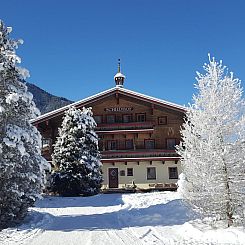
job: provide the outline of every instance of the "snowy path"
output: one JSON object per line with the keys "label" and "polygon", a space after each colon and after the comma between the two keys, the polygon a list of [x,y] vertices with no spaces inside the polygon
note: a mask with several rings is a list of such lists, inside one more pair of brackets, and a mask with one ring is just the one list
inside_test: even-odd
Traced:
{"label": "snowy path", "polygon": [[37,203],[26,220],[26,223],[16,228],[3,230],[0,234],[0,245],[12,245],[16,244],[27,245],[73,245],[83,244],[90,245],[104,244],[108,245],[139,244],[164,244],[168,245],[175,244],[236,244],[245,244],[245,233],[237,229],[222,229],[212,230],[191,219],[191,214],[187,208],[183,206],[178,197],[178,193],[169,192],[163,193],[134,194],[118,194],[98,195],[93,197],[79,198],[71,198],[47,197]]}

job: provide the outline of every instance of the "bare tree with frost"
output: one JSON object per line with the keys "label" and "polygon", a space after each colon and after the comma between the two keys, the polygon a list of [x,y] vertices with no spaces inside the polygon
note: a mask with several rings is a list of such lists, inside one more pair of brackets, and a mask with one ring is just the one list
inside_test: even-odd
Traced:
{"label": "bare tree with frost", "polygon": [[18,66],[20,59],[15,52],[18,46],[23,41],[19,40],[14,40],[9,37],[12,28],[5,27],[4,23],[0,20],[0,229],[17,223],[24,218],[27,213],[29,207],[33,205],[35,201],[40,195],[44,181],[44,170],[48,165],[44,158],[41,157],[40,147],[41,143],[41,138],[39,133],[35,127],[31,125],[30,120],[40,114],[32,99],[32,95],[27,90],[24,79],[28,76],[28,71]]}
{"label": "bare tree with frost", "polygon": [[182,187],[182,192],[185,199],[196,208],[205,216],[213,217],[216,220],[226,220],[229,226],[244,223],[245,179],[245,123],[244,112],[245,104],[242,95],[241,81],[233,77],[233,73],[228,73],[226,68],[222,63],[217,61],[209,56],[209,64],[204,65],[205,74],[197,73],[197,84],[198,94],[193,96],[194,103],[187,108],[186,118],[181,132],[183,141],[177,149],[182,158],[182,162],[184,177],[186,182]]}

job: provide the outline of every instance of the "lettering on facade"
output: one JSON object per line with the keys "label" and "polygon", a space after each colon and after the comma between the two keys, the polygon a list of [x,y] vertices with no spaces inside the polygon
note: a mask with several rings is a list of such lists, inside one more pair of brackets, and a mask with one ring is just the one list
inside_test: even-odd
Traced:
{"label": "lettering on facade", "polygon": [[109,112],[126,112],[134,110],[133,109],[133,107],[112,107],[108,108],[105,108],[104,111]]}

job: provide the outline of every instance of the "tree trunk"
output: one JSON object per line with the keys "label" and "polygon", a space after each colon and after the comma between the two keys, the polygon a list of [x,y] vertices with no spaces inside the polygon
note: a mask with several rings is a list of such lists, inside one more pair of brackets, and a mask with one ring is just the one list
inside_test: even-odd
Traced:
{"label": "tree trunk", "polygon": [[228,227],[232,226],[233,222],[233,218],[232,203],[230,188],[229,184],[227,168],[226,164],[223,158],[222,158],[224,166],[224,175],[225,187],[228,200],[227,198],[226,203],[226,214],[228,225]]}

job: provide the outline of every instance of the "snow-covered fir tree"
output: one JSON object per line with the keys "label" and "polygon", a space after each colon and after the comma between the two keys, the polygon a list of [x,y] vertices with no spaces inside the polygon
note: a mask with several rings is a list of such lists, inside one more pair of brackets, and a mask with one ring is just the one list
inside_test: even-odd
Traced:
{"label": "snow-covered fir tree", "polygon": [[233,73],[228,73],[227,69],[222,63],[217,61],[209,56],[209,63],[204,65],[205,74],[197,73],[197,84],[198,94],[193,96],[194,103],[187,108],[186,118],[181,132],[183,141],[177,150],[182,158],[182,163],[185,182],[181,187],[184,198],[205,216],[213,217],[216,220],[226,220],[229,226],[244,222],[245,178],[245,127],[244,112],[245,104],[242,95],[242,90],[240,81],[233,77]]}
{"label": "snow-covered fir tree", "polygon": [[98,193],[101,187],[102,179],[100,156],[98,149],[98,137],[94,131],[96,124],[92,116],[91,108],[83,108],[82,111],[71,106],[68,111],[66,111],[61,128],[59,128],[59,133],[54,148],[54,152],[52,155],[53,162],[55,163],[57,169],[52,176],[51,190],[65,196],[89,195],[93,195]]}
{"label": "snow-covered fir tree", "polygon": [[87,180],[88,185],[84,183],[85,184],[83,192],[84,195],[92,195],[97,194],[100,190],[103,179],[102,176],[102,171],[101,169],[102,165],[100,159],[100,154],[98,148],[98,137],[96,133],[95,132],[96,123],[93,117],[93,112],[92,114],[91,108],[83,108],[82,113],[82,122],[84,123],[86,127],[84,144],[82,149],[83,151],[82,157],[82,161],[81,162],[86,165],[88,170],[88,174],[86,178],[88,181]]}
{"label": "snow-covered fir tree", "polygon": [[44,181],[44,169],[48,167],[48,163],[41,156],[41,136],[35,127],[31,125],[30,120],[40,114],[32,99],[32,95],[27,90],[24,79],[28,76],[28,71],[18,65],[20,59],[16,54],[16,48],[23,42],[20,40],[14,40],[9,37],[11,31],[11,27],[6,27],[2,21],[0,21],[0,229],[17,223],[25,217],[28,209],[40,195]]}

